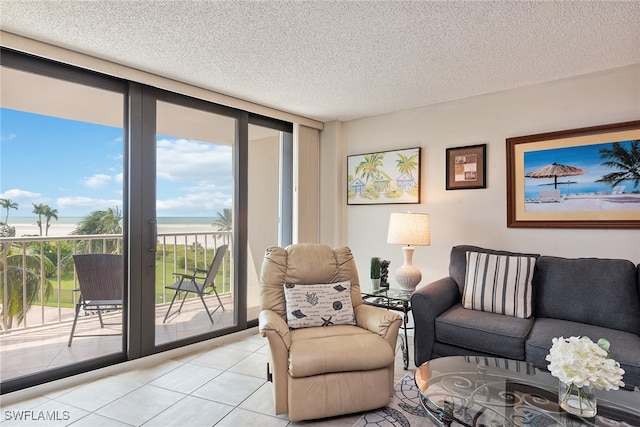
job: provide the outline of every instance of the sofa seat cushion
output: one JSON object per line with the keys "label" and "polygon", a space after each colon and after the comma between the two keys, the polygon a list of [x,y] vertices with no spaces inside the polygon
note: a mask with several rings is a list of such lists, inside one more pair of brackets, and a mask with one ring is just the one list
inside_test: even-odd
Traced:
{"label": "sofa seat cushion", "polygon": [[331,373],[355,371],[367,371],[387,367],[394,363],[394,353],[392,348],[386,340],[379,335],[357,326],[337,325],[329,328],[323,327],[315,327],[291,330],[291,346],[289,350],[289,374],[295,378]]}
{"label": "sofa seat cushion", "polygon": [[640,386],[640,337],[632,333],[570,321],[546,318],[537,318],[526,343],[526,361],[538,367],[547,367],[549,363],[545,359],[549,352],[554,337],[586,336],[596,343],[599,338],[606,338],[611,344],[610,351],[613,359],[617,361],[625,371],[623,380],[627,386]]}
{"label": "sofa seat cushion", "polygon": [[525,319],[493,313],[466,309],[461,304],[457,304],[435,319],[435,337],[438,342],[459,346],[463,344],[468,349],[488,354],[493,354],[497,356],[519,360],[525,360],[525,340],[533,325],[534,319],[532,317]]}

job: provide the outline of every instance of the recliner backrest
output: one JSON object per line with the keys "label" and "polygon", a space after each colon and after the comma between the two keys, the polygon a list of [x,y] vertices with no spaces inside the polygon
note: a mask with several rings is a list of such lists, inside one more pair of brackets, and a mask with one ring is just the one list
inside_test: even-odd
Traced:
{"label": "recliner backrest", "polygon": [[285,283],[292,283],[300,285],[334,283],[349,280],[351,284],[351,297],[354,308],[362,303],[358,274],[351,250],[347,247],[343,247],[334,249],[326,245],[303,243],[291,245],[285,248],[277,247],[270,247],[266,251],[262,267],[260,280],[261,306],[262,310],[273,310],[286,320],[286,302],[283,287]]}

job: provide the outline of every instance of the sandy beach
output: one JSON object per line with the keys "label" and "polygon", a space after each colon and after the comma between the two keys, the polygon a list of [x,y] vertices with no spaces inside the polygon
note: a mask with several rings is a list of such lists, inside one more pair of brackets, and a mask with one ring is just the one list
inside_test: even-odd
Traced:
{"label": "sandy beach", "polygon": [[[158,224],[158,235],[174,233],[179,233],[183,234],[188,233],[208,233],[212,234],[215,231],[213,227],[209,225],[192,225],[170,224]],[[49,237],[59,237],[71,235],[71,232],[78,226],[74,224],[56,224],[55,221],[51,223],[48,234]],[[35,222],[32,224],[12,224],[10,220],[8,224],[16,228],[16,237],[21,237],[27,235],[32,235],[39,236],[39,229]],[[43,235],[44,233],[44,225],[43,227]]]}
{"label": "sandy beach", "polygon": [[528,201],[525,205],[525,212],[567,212],[590,211],[618,211],[637,211],[638,215],[638,219],[640,219],[640,193],[625,193],[621,194],[570,194],[564,197],[561,202],[548,202],[540,203],[533,201]]}

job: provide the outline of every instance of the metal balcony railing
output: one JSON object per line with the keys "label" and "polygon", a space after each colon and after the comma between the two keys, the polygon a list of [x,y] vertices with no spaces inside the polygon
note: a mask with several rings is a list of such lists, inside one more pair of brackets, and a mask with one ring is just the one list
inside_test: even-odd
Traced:
{"label": "metal balcony railing", "polygon": [[[0,238],[0,289],[1,293],[0,304],[1,316],[0,333],[5,334],[12,331],[52,325],[73,320],[73,309],[79,296],[74,290],[79,288],[73,264],[73,255],[83,253],[122,253],[122,235],[70,235],[58,237],[12,237]],[[232,294],[232,261],[231,257],[233,253],[231,232],[183,232],[158,234],[156,258],[156,305],[162,305],[174,295],[164,287],[173,282],[174,273],[187,271],[195,267],[208,268],[217,247],[228,243],[230,249],[219,273],[219,294]]]}

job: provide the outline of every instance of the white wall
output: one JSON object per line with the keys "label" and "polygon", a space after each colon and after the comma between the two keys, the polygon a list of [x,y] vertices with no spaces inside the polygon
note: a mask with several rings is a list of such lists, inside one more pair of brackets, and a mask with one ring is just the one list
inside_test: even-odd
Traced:
{"label": "white wall", "polygon": [[[415,248],[414,264],[424,272],[421,286],[447,274],[449,251],[454,244],[472,244],[485,247],[568,257],[601,257],[624,258],[640,264],[640,230],[588,229],[512,229],[506,227],[506,138],[640,119],[640,65],[614,70],[431,106],[345,122],[327,124],[321,136],[321,206],[323,210],[320,228],[321,242],[334,246],[349,245],[354,253],[362,281],[367,282],[369,257],[378,256],[391,261],[390,274],[402,263],[401,246],[386,244],[387,221],[391,212],[415,211],[429,213],[431,218],[431,246]],[[418,205],[346,205],[346,155],[422,146],[422,202]],[[487,143],[487,189],[445,191],[445,148]],[[336,219],[323,214],[331,206],[334,212],[345,212]],[[341,182],[334,193],[336,175]]]}

